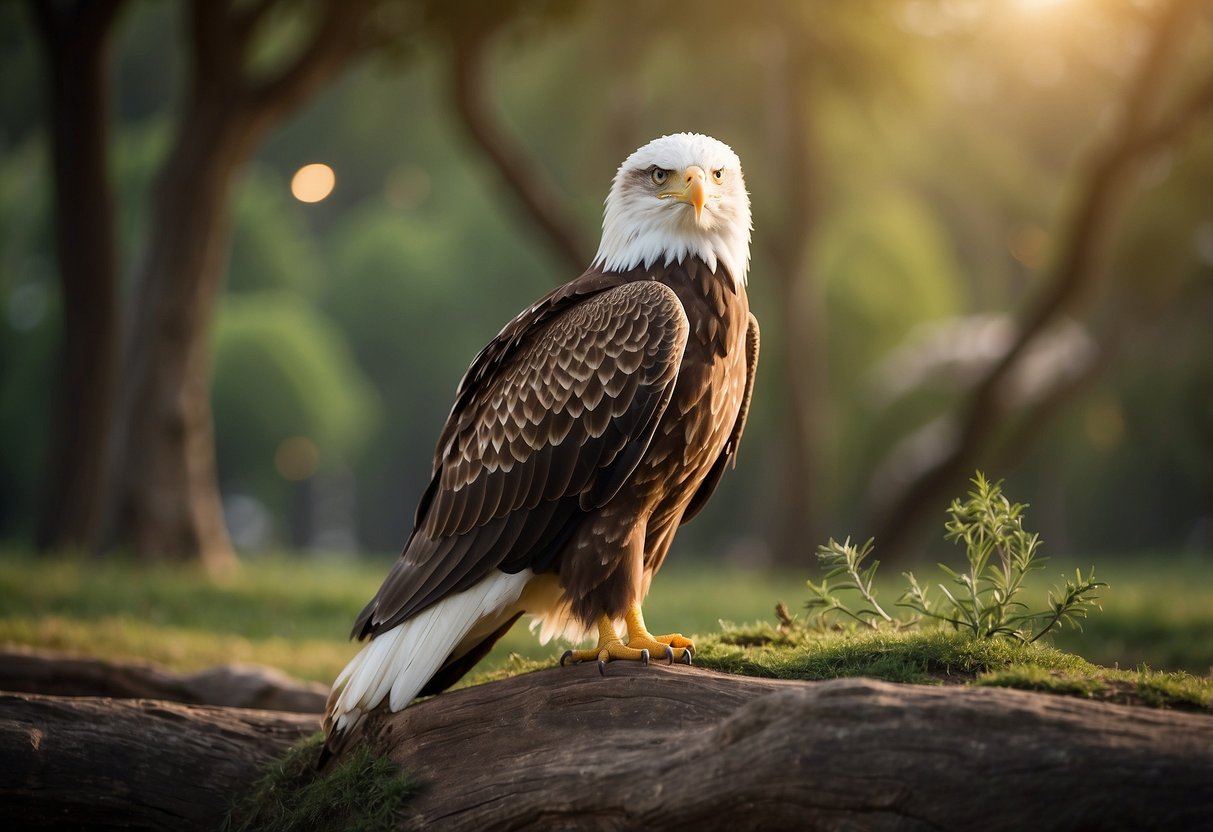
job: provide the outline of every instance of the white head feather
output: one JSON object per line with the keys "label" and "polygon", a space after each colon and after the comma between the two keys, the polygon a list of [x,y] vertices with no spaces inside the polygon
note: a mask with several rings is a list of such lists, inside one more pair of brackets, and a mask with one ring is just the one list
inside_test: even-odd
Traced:
{"label": "white head feather", "polygon": [[[726,144],[703,134],[680,133],[657,138],[632,153],[620,166],[606,201],[601,242],[593,264],[606,271],[623,272],[641,265],[647,268],[660,261],[664,265],[682,261],[688,256],[699,256],[714,272],[722,266],[736,283],[746,284],[750,255],[751,212],[739,158]],[[653,171],[666,170],[671,178],[681,177],[690,166],[698,166],[706,175],[706,198],[699,218],[693,206],[669,197],[669,182],[654,182]]]}

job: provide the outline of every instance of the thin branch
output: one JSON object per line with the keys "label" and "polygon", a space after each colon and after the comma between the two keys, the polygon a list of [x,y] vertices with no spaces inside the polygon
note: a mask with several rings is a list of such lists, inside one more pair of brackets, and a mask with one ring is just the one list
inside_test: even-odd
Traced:
{"label": "thin branch", "polygon": [[289,64],[272,77],[247,89],[247,98],[252,117],[275,123],[299,106],[337,76],[360,51],[364,44],[360,36],[369,6],[364,0],[328,0],[324,6],[324,13],[316,25],[310,41]]}
{"label": "thin branch", "polygon": [[1149,152],[1153,149],[1176,141],[1202,118],[1213,114],[1213,80],[1209,80],[1195,89],[1182,103],[1177,106],[1166,116],[1147,128],[1140,128],[1131,141],[1126,142],[1125,149],[1130,153],[1135,155]]}
{"label": "thin branch", "polygon": [[1203,106],[1210,91],[1203,87],[1177,110],[1143,128],[1151,92],[1159,86],[1159,75],[1184,31],[1184,24],[1197,4],[1176,0],[1162,11],[1148,50],[1127,90],[1121,124],[1102,149],[1092,154],[1081,193],[1066,223],[1062,250],[1044,290],[1021,314],[1017,339],[974,388],[966,405],[958,436],[950,451],[903,489],[898,500],[882,515],[876,535],[886,552],[898,550],[922,518],[921,506],[942,497],[969,469],[1008,406],[1002,394],[1007,380],[1015,371],[1031,344],[1056,318],[1076,304],[1089,289],[1100,271],[1100,245],[1108,234],[1132,170],[1144,158],[1191,126],[1208,109]]}
{"label": "thin branch", "polygon": [[565,210],[565,200],[539,167],[535,165],[523,147],[511,139],[505,129],[496,120],[486,94],[485,63],[493,32],[467,29],[451,33],[452,92],[456,113],[469,134],[496,169],[503,183],[527,212],[544,237],[553,254],[573,273],[580,273],[590,264],[590,249],[585,246],[575,225],[567,219],[572,212]]}
{"label": "thin branch", "polygon": [[277,2],[277,0],[257,0],[254,2],[250,2],[243,8],[236,11],[232,17],[232,27],[234,32],[246,42],[252,35]]}

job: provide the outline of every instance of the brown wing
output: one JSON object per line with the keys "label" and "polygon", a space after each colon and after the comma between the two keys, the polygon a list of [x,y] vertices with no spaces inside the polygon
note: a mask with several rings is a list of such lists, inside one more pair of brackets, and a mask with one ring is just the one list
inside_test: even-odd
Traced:
{"label": "brown wing", "polygon": [[760,347],[760,330],[755,316],[750,313],[746,342],[747,372],[745,387],[742,403],[731,434],[724,448],[695,494],[682,516],[682,523],[687,522],[699,513],[715,491],[726,467],[731,461],[735,463],[735,455],[744,430],[752,395]]}
{"label": "brown wing", "polygon": [[620,284],[587,295],[560,289],[516,318],[475,360],[457,391],[456,402],[440,438],[432,481],[419,507],[413,535],[382,586],[355,623],[353,636],[364,637],[396,625],[447,595],[468,588],[495,569],[511,572],[548,567],[586,514],[613,497],[637,465],[672,394],[689,329],[686,315],[672,290],[651,280]]}

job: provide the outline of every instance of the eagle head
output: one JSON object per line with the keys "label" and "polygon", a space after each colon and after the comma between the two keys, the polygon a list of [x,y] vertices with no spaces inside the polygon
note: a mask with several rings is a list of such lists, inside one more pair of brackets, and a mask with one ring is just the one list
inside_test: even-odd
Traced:
{"label": "eagle head", "polygon": [[748,270],[751,223],[751,212],[739,158],[728,145],[704,134],[682,133],[660,137],[637,149],[620,165],[606,202],[601,243],[593,264],[607,271],[626,271],[640,266],[665,265],[698,255],[714,272],[723,267],[734,282],[745,285]]}

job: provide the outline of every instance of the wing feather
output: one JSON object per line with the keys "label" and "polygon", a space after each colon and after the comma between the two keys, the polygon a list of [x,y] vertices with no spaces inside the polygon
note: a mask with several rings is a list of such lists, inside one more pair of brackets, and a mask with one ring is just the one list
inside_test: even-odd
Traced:
{"label": "wing feather", "polygon": [[656,282],[589,275],[555,292],[511,322],[475,360],[457,390],[456,401],[438,442],[432,480],[417,514],[415,530],[400,559],[358,620],[355,635],[375,635],[479,580],[495,568],[511,572],[548,569],[589,509],[614,495],[639,462],[671,397],[690,326],[674,291]]}

